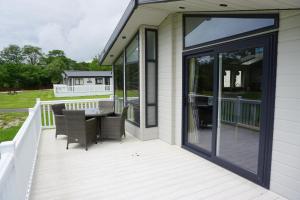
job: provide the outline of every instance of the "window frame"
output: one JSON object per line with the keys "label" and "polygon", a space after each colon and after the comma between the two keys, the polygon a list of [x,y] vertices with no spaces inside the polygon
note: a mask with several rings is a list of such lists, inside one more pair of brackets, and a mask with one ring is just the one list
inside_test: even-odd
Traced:
{"label": "window frame", "polygon": [[[96,85],[102,85],[103,84],[103,78],[102,77],[97,77],[95,78],[95,83],[96,83]],[[99,80],[100,80],[100,81]],[[99,81],[99,82],[98,82]]]}
{"label": "window frame", "polygon": [[[145,124],[146,128],[148,128],[157,127],[158,125],[158,33],[157,29],[149,28],[145,28]],[[148,90],[147,92],[148,84],[148,62],[152,62],[155,63],[155,103],[148,103]],[[148,59],[148,54],[147,33],[148,31],[156,33],[155,34],[155,59]],[[155,106],[155,124],[153,125],[149,125],[148,122],[148,106],[151,107]]]}
{"label": "window frame", "polygon": [[[123,106],[125,106],[125,51],[124,48],[114,61],[112,67],[113,74],[113,78],[114,94],[114,99],[115,97],[116,88],[115,79],[115,74],[114,76],[115,69],[114,71],[116,64],[121,57],[122,59],[122,78],[123,92],[123,96],[122,94],[123,100]],[[114,100],[114,112],[115,110],[115,98]]]}
{"label": "window frame", "polygon": [[[126,72],[126,66],[127,64],[131,64],[138,63],[139,67],[139,86],[138,90],[139,96],[139,100],[141,99],[140,88],[140,50],[141,52],[140,45],[140,37],[139,35],[140,31],[138,30],[132,37],[125,47],[123,51],[120,54],[121,56],[123,52],[124,54],[124,67],[123,65],[124,71],[123,70],[124,78],[124,105],[127,106],[127,84],[126,79],[127,81]],[[128,46],[132,43],[135,38],[136,36],[138,40],[138,61],[136,62],[127,62],[126,50]],[[135,126],[140,127],[140,123],[136,123],[128,120],[127,118],[126,120],[127,122]],[[141,120],[141,115],[140,118]],[[141,112],[141,109],[140,110]]]}
{"label": "window frame", "polygon": [[[271,160],[272,154],[273,135],[275,100],[277,56],[278,32],[274,30],[274,32],[257,35],[247,38],[245,38],[224,44],[218,44],[200,49],[182,53],[182,67],[183,73],[182,86],[183,90],[182,95],[182,148],[192,152],[208,160],[245,178],[265,188],[269,189],[270,185]],[[265,112],[262,111],[262,117],[267,120],[262,121],[261,130],[265,132],[259,143],[259,154],[258,161],[262,163],[259,167],[260,173],[259,172],[255,175],[252,173],[243,169],[242,168],[216,156],[216,149],[212,148],[212,153],[208,154],[201,149],[187,142],[187,136],[186,132],[187,128],[187,112],[186,108],[188,103],[187,89],[187,78],[188,72],[186,59],[193,55],[211,53],[215,55],[218,60],[218,54],[227,51],[232,51],[237,50],[245,46],[250,47],[255,47],[258,45],[252,43],[259,41],[261,45],[265,45],[266,49],[265,64],[267,66],[274,66],[272,67],[264,67],[263,72],[266,78],[262,84],[265,92],[263,97],[264,99],[262,106],[264,106]],[[213,123],[215,123],[212,144],[215,148],[217,143],[217,131],[218,103],[218,99],[215,97],[214,104],[216,108],[213,114]],[[219,75],[219,68],[218,62],[215,62],[214,82],[216,81],[214,88],[214,96],[218,97],[219,91],[219,80],[215,80]]]}
{"label": "window frame", "polygon": [[[74,85],[84,85],[84,78],[74,78]],[[79,83],[78,84],[76,83],[77,79]],[[81,82],[81,81],[83,81]],[[81,84],[82,83],[82,84]]]}
{"label": "window frame", "polygon": [[[278,29],[279,27],[279,15],[277,14],[273,14],[269,13],[271,14],[184,14],[182,18],[183,27],[182,30],[183,37],[182,38],[183,46],[183,50],[189,50],[197,48],[211,45],[215,45],[219,43],[228,41],[233,39],[250,36],[254,34],[265,32],[271,30]],[[186,47],[185,41],[186,29],[185,30],[186,24],[186,18],[188,18],[189,17],[201,17],[222,18],[256,18],[260,19],[265,18],[273,18],[274,20],[274,25],[269,26],[237,34],[206,42]]]}

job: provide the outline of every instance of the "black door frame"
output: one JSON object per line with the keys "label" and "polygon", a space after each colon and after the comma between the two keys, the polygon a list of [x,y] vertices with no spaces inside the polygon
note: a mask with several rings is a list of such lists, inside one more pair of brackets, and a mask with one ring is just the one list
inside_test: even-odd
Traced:
{"label": "black door frame", "polygon": [[[183,53],[183,66],[182,70],[183,74],[182,81],[182,86],[183,90],[182,97],[182,147],[221,166],[242,176],[268,189],[270,185],[271,160],[272,152],[273,131],[276,79],[277,42],[277,31],[263,35],[255,36],[226,43],[189,51]],[[216,156],[217,129],[218,101],[219,83],[219,65],[218,60],[219,53],[238,50],[248,48],[252,48],[255,47],[264,47],[264,53],[262,83],[261,125],[259,146],[258,169],[257,174],[253,173],[226,161]],[[188,114],[188,64],[187,62],[188,58],[200,55],[211,55],[213,54],[215,58],[214,67],[214,84],[213,119],[213,123],[212,152],[210,153],[199,147],[192,145],[187,142]]]}

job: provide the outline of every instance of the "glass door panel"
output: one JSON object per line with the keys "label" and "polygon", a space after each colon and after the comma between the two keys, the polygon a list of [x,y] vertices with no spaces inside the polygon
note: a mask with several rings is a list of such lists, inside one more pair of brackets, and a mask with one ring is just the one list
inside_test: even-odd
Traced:
{"label": "glass door panel", "polygon": [[219,73],[218,124],[217,147],[216,152],[218,157],[250,172],[257,174],[258,168],[259,145],[260,137],[261,112],[262,90],[262,77],[264,49],[262,48],[249,48],[236,51],[220,53],[219,56]]}
{"label": "glass door panel", "polygon": [[198,147],[206,151],[211,152],[212,148],[212,136],[213,102],[213,76],[214,60],[214,56],[208,55],[197,56],[188,59],[188,105],[188,126],[188,133],[187,137],[189,143]]}

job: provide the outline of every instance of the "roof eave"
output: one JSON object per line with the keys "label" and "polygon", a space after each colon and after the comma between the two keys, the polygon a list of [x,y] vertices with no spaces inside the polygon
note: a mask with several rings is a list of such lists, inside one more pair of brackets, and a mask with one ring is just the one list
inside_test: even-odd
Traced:
{"label": "roof eave", "polygon": [[172,1],[182,1],[180,0],[131,0],[125,11],[108,41],[104,48],[99,57],[99,61],[100,65],[104,62],[105,58],[107,57],[109,52],[115,43],[121,33],[132,15],[139,5],[141,5],[153,3],[162,3]]}

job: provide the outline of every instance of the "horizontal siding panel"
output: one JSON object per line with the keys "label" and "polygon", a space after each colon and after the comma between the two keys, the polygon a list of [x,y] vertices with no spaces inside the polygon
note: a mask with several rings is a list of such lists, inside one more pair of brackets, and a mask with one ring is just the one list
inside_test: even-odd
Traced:
{"label": "horizontal siding panel", "polygon": [[296,131],[295,130],[296,133],[289,132],[285,131],[275,130],[274,133],[274,140],[278,140],[279,141],[284,142],[295,145],[300,146],[300,133]]}
{"label": "horizontal siding panel", "polygon": [[[272,156],[272,160],[280,163],[294,168],[299,169],[300,163],[300,157],[298,156],[292,156],[288,154],[284,153],[281,152],[274,149],[273,152]],[[273,174],[273,171],[272,172]]]}
{"label": "horizontal siding panel", "polygon": [[300,112],[300,99],[287,98],[283,98],[280,97],[276,98],[276,105],[275,105],[277,109],[284,109],[295,110],[299,110]]}
{"label": "horizontal siding panel", "polygon": [[289,199],[290,200],[299,200],[299,193],[297,191],[293,190],[292,190],[288,187],[287,187],[282,184],[272,180],[271,185],[271,190],[275,191],[279,194],[283,195]]}
{"label": "horizontal siding panel", "polygon": [[300,69],[299,65],[300,53],[300,11],[280,11],[280,23],[278,43],[278,52],[276,92],[275,109],[274,134],[273,139],[272,167],[271,174],[271,190],[283,195],[293,200],[300,199],[300,116]]}
{"label": "horizontal siding panel", "polygon": [[295,122],[286,120],[283,120],[275,118],[274,128],[276,132],[276,130],[278,130],[284,132],[289,132],[299,134],[299,124]]}
{"label": "horizontal siding panel", "polygon": [[[284,31],[289,29],[293,29],[299,27],[300,15],[299,11],[294,11],[296,12],[288,14],[284,17],[280,17],[280,31]],[[280,16],[282,16],[282,12],[281,11]]]}
{"label": "horizontal siding panel", "polygon": [[[282,53],[286,54],[288,53],[299,52],[300,48],[299,43],[300,43],[300,39],[298,39],[296,40],[280,42],[278,44],[278,53]],[[280,34],[279,37],[280,39]]]}
{"label": "horizontal siding panel", "polygon": [[281,85],[278,81],[277,83],[276,92],[276,96],[279,97],[286,97],[291,98],[300,99],[300,92],[297,91],[300,91],[300,85],[295,85],[291,87],[281,86]]}
{"label": "horizontal siding panel", "polygon": [[274,150],[276,150],[289,155],[294,156],[299,156],[300,150],[300,146],[295,145],[285,142],[277,141],[279,140],[274,140],[273,142],[273,146]]}
{"label": "horizontal siding panel", "polygon": [[291,29],[283,30],[285,31],[280,31],[279,36],[279,42],[283,42],[290,41],[299,40],[300,38],[300,26],[298,26],[296,27]]}
{"label": "horizontal siding panel", "polygon": [[159,83],[158,92],[158,126],[159,138],[169,143],[171,142],[172,124],[172,92],[173,94],[172,87],[172,59],[171,61],[172,55],[172,22],[170,17],[167,17],[159,27],[158,32],[158,54],[159,52],[158,61],[158,85]]}
{"label": "horizontal siding panel", "polygon": [[300,187],[300,181],[298,181],[291,177],[285,176],[280,172],[278,171],[279,172],[274,171],[275,174],[277,174],[277,176],[273,177],[273,181],[279,183],[283,185],[288,185],[290,189],[290,190],[294,191],[298,191]]}
{"label": "horizontal siding panel", "polygon": [[289,178],[295,179],[295,181],[299,182],[300,180],[300,169],[299,169],[292,167],[286,165],[279,162],[274,162],[274,165],[272,166],[272,170],[274,170],[274,173],[279,173],[284,176],[291,177]]}
{"label": "horizontal siding panel", "polygon": [[[299,61],[296,59],[294,59],[295,57],[300,58],[300,51],[296,52],[292,52],[286,53],[282,52],[282,53],[278,55],[278,59],[277,66],[278,64],[277,71],[278,75],[287,75],[285,74],[292,75],[298,75],[300,74],[299,65]],[[288,62],[285,61],[289,60],[288,61]]]}
{"label": "horizontal siding panel", "polygon": [[275,116],[277,119],[281,119],[295,122],[300,123],[299,110],[297,109],[293,110],[289,109],[282,109],[278,108],[277,107]]}
{"label": "horizontal siding panel", "polygon": [[280,82],[280,86],[287,87],[292,87],[296,85],[300,85],[300,81],[299,74],[293,74],[291,71],[290,73],[292,74],[280,74],[277,76],[277,80],[279,84]]}

